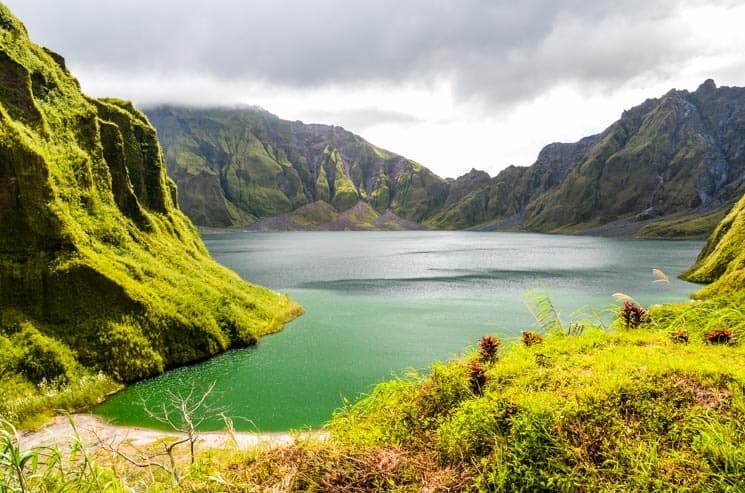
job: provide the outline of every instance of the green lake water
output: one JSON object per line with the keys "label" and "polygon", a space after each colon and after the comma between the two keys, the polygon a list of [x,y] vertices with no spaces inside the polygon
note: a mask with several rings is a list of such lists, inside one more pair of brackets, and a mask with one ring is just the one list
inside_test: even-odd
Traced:
{"label": "green lake water", "polygon": [[[698,287],[675,278],[692,264],[704,243],[689,241],[636,240],[529,234],[454,232],[285,232],[281,233],[233,233],[204,236],[205,243],[217,261],[235,270],[245,279],[290,294],[307,312],[279,333],[263,338],[257,347],[232,351],[203,363],[179,369],[131,386],[94,409],[94,413],[120,424],[158,427],[143,411],[140,402],[160,402],[168,392],[202,391],[215,382],[215,405],[225,406],[238,430],[277,431],[321,426],[345,400],[370,391],[375,384],[412,368],[425,368],[431,363],[461,354],[486,334],[498,334],[504,341],[517,340],[521,331],[531,327],[533,319],[525,304],[525,292],[545,285],[566,323],[575,309],[589,305],[601,310],[617,302],[610,296],[618,291],[632,296],[643,305],[685,300]],[[655,283],[652,268],[662,269],[669,277],[670,283]],[[215,420],[206,424],[204,429],[223,429],[223,422]]]}

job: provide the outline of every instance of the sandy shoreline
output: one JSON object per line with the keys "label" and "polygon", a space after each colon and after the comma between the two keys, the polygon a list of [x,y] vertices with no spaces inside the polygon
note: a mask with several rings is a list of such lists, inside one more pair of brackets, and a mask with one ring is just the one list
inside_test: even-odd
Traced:
{"label": "sandy shoreline", "polygon": [[[76,414],[69,416],[57,416],[39,430],[19,432],[19,444],[23,450],[41,446],[62,446],[70,443],[75,434],[69,418],[73,419],[79,434],[86,446],[95,446],[103,440],[109,443],[126,443],[138,447],[146,446],[164,438],[185,436],[183,434],[130,426],[121,426],[109,424],[100,417],[88,414]],[[225,431],[200,433],[198,443],[201,447],[212,448],[224,446],[235,446],[246,448],[261,445],[285,445],[294,443],[296,439],[311,438],[326,439],[329,435],[321,430],[297,432],[273,432],[263,433],[241,432],[230,433]]]}

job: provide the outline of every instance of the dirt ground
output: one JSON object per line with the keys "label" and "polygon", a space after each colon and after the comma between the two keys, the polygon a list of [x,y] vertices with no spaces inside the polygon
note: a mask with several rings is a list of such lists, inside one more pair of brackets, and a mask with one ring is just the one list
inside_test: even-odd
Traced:
{"label": "dirt ground", "polygon": [[[85,445],[93,448],[102,441],[109,443],[125,443],[138,447],[150,445],[164,438],[184,438],[183,434],[136,427],[111,425],[100,418],[89,414],[76,414],[69,416],[57,416],[39,430],[19,433],[19,443],[22,449],[26,450],[33,447],[63,445],[71,443],[75,434],[70,419],[74,420],[79,435]],[[297,439],[309,437],[324,439],[327,435],[320,431],[263,433],[237,432],[232,433],[224,432],[204,432],[199,434],[198,445],[205,448],[214,448],[229,445],[236,445],[241,448],[246,448],[259,445],[278,445],[291,444]]]}

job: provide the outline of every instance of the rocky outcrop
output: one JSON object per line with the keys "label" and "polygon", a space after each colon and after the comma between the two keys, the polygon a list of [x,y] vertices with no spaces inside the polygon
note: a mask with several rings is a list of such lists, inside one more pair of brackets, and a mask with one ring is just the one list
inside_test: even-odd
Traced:
{"label": "rocky outcrop", "polygon": [[486,173],[474,170],[451,182],[448,197],[442,210],[427,219],[426,224],[434,228],[443,229],[464,229],[478,226],[481,230],[504,229],[522,229],[524,225],[524,212],[527,206],[532,200],[561,183],[572,165],[584,156],[590,147],[597,142],[598,136],[590,136],[576,143],[554,143],[547,146],[541,151],[535,163],[529,167],[510,166],[491,179]]}

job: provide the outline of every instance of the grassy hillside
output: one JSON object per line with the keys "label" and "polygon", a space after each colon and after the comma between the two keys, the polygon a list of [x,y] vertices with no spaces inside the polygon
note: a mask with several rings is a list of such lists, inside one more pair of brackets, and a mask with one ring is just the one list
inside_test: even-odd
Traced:
{"label": "grassy hillside", "polygon": [[155,132],[145,117],[127,102],[113,99],[96,100],[85,97],[60,56],[31,42],[22,24],[0,4],[0,346],[3,356],[0,366],[0,417],[20,423],[47,409],[87,405],[122,382],[143,378],[176,366],[203,359],[227,349],[256,343],[260,335],[281,329],[282,324],[298,314],[301,309],[287,297],[247,283],[212,260],[191,224],[176,206],[177,190],[167,175]]}
{"label": "grassy hillside", "polygon": [[695,265],[685,275],[686,279],[696,282],[702,282],[711,283],[698,294],[702,297],[713,297],[731,292],[745,289],[745,197],[743,197],[717,227],[699,256]]}

